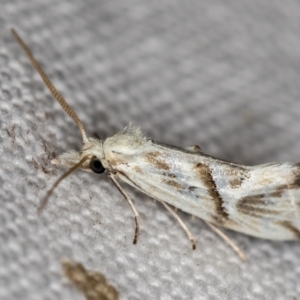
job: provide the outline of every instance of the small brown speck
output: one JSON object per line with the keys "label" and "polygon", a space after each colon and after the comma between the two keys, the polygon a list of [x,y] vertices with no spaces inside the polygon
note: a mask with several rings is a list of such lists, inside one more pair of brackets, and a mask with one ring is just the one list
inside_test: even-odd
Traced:
{"label": "small brown speck", "polygon": [[234,188],[239,188],[241,185],[243,181],[242,178],[236,178],[231,180],[230,179],[229,183],[231,187],[231,188],[236,189]]}
{"label": "small brown speck", "polygon": [[6,129],[6,131],[9,137],[11,137],[12,141],[12,145],[13,143],[14,145],[16,136],[15,131],[15,123],[11,128],[10,130],[7,126]]}
{"label": "small brown speck", "polygon": [[139,168],[141,167],[135,166],[134,169],[136,172],[141,174],[142,172],[143,171]]}
{"label": "small brown speck", "polygon": [[190,186],[187,188],[191,191],[193,191],[198,188],[194,186]]}
{"label": "small brown speck", "polygon": [[172,173],[168,173],[167,176],[171,178],[177,178],[177,176],[176,175]]}
{"label": "small brown speck", "polygon": [[183,188],[183,186],[181,184],[174,180],[163,180],[163,182],[171,187],[176,188],[178,190],[182,190]]}

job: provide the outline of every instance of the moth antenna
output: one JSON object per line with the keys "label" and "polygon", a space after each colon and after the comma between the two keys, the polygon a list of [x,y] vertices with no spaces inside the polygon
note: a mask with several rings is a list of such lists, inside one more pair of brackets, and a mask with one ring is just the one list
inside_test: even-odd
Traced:
{"label": "moth antenna", "polygon": [[114,176],[113,173],[110,172],[108,175],[109,177],[120,192],[127,201],[129,204],[131,208],[135,218],[135,225],[136,223],[135,233],[134,237],[133,244],[136,244],[137,242],[138,237],[139,233],[139,215],[130,197],[129,196],[118,182]]}
{"label": "moth antenna", "polygon": [[45,84],[53,96],[62,107],[65,111],[74,121],[77,125],[81,133],[84,144],[88,141],[84,128],[82,123],[75,112],[73,110],[67,103],[63,97],[60,93],[55,87],[49,78],[45,73],[39,63],[37,62],[29,48],[22,39],[16,31],[16,30],[12,28],[11,31],[14,36],[21,47],[30,60],[32,64],[37,71],[40,75]]}
{"label": "moth antenna", "polygon": [[48,202],[49,197],[51,196],[54,190],[58,185],[61,181],[67,177],[76,170],[87,160],[89,156],[85,156],[75,165],[66,172],[56,180],[51,188],[43,199],[38,208],[38,214],[40,215],[42,211]]}

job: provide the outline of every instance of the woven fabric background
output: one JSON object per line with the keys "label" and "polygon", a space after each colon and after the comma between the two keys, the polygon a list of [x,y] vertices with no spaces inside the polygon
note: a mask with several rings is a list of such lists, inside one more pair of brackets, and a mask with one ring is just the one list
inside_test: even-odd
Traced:
{"label": "woven fabric background", "polygon": [[273,242],[254,238],[230,231],[225,231],[247,254],[249,261],[243,264],[232,250],[200,220],[179,212],[197,239],[197,249],[192,251],[189,241],[179,225],[159,203],[124,185],[131,196],[140,214],[141,234],[137,245],[133,246],[134,220],[129,206],[105,175],[99,176],[78,171],[60,184],[40,218],[35,214],[38,204],[52,184],[66,169],[51,166],[49,159],[67,150],[80,149],[82,142],[78,129],[51,96],[10,33],[10,26],[17,28],[53,81],[82,120],[89,134],[110,135],[129,124],[139,125],[155,140],[180,146],[199,144],[205,153],[238,163],[253,165],[275,161],[300,161],[300,5],[298,0],[246,1],[117,0],[113,1],[80,0],[16,1],[2,0],[0,12],[0,200],[0,299],[85,299],[64,277],[61,268],[61,259],[66,258],[83,263],[86,268],[101,272],[119,292],[122,299],[300,299],[300,242]]}

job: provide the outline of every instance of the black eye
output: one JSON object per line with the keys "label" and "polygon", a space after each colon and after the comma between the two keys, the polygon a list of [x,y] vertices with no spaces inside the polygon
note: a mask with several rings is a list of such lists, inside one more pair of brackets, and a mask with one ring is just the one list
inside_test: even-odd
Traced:
{"label": "black eye", "polygon": [[106,170],[105,169],[102,164],[100,160],[99,159],[95,157],[96,158],[93,158],[90,162],[90,167],[92,171],[98,174],[102,173]]}

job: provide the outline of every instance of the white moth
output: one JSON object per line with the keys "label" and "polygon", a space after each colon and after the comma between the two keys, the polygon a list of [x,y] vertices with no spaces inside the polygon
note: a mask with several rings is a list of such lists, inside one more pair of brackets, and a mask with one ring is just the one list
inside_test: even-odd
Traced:
{"label": "white moth", "polygon": [[216,232],[245,260],[245,254],[214,225],[220,226],[260,238],[275,240],[300,240],[300,163],[272,163],[250,167],[227,162],[204,154],[198,146],[186,148],[176,147],[153,141],[145,136],[139,128],[129,126],[117,133],[104,139],[88,138],[80,120],[53,85],[18,34],[12,28],[12,32],[53,95],[67,113],[71,116],[78,126],[81,132],[83,140],[83,147],[79,152],[73,151],[68,152],[51,161],[53,164],[69,166],[70,170],[57,180],[39,207],[39,212],[44,207],[53,190],[61,180],[77,169],[99,173],[107,172],[109,177],[129,203],[135,217],[136,229],[134,243],[136,243],[139,231],[138,214],[129,196],[118,183],[119,179],[134,187],[152,198],[160,201],[178,220],[188,235],[195,249],[195,240],[184,223],[166,203],[202,219]]}

